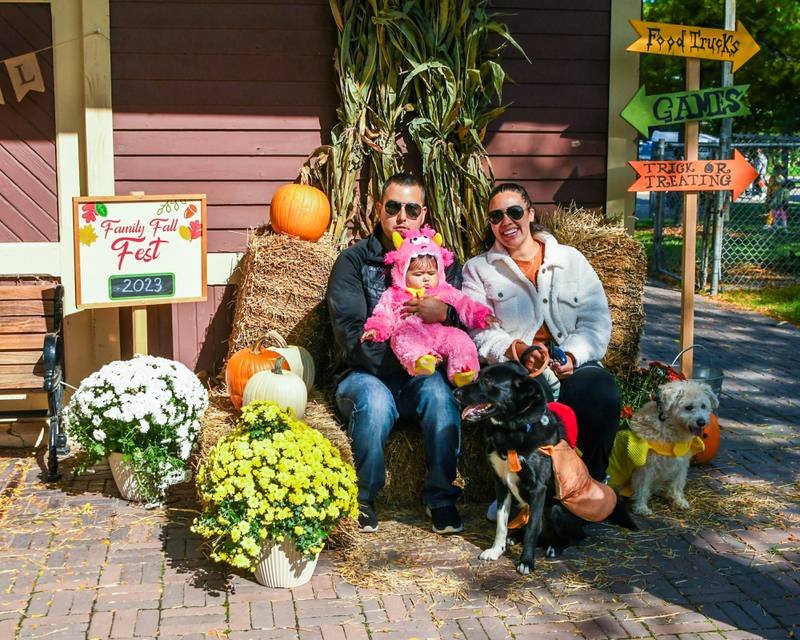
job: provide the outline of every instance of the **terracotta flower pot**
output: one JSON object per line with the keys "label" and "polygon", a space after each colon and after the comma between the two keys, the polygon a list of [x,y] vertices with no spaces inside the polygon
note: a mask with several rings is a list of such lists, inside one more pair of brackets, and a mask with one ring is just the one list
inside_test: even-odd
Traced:
{"label": "terracotta flower pot", "polygon": [[114,452],[109,455],[108,460],[114,480],[123,499],[134,502],[142,502],[143,498],[135,480],[132,466],[123,459],[123,454]]}
{"label": "terracotta flower pot", "polygon": [[291,540],[286,538],[280,543],[266,539],[262,545],[261,555],[255,570],[255,577],[259,584],[273,588],[288,588],[300,586],[308,582],[313,574],[318,560],[319,553],[312,557],[305,556],[299,551]]}

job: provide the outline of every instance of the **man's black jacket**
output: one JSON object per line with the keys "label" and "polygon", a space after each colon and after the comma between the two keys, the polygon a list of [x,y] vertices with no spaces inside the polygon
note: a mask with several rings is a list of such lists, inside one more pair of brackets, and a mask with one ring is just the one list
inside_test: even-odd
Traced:
{"label": "man's black jacket", "polygon": [[[340,368],[346,369],[337,376],[337,382],[350,370],[360,370],[384,377],[401,371],[402,367],[394,355],[388,342],[360,342],[365,322],[371,315],[381,296],[391,284],[390,268],[383,264],[386,250],[382,243],[382,230],[379,225],[372,234],[340,254],[333,267],[328,283],[327,300]],[[461,265],[456,259],[446,270],[446,278],[448,283],[460,290],[462,282]],[[447,324],[457,324],[458,318],[451,307]]]}

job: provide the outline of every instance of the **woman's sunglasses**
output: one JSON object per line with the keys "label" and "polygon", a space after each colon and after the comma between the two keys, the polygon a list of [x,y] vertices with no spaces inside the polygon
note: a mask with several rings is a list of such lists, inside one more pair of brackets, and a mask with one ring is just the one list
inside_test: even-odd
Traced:
{"label": "woman's sunglasses", "polygon": [[405,215],[411,220],[416,220],[422,214],[422,206],[416,203],[403,203],[393,200],[388,200],[383,207],[388,216],[396,216],[405,206]]}
{"label": "woman's sunglasses", "polygon": [[505,209],[497,209],[488,212],[488,218],[491,224],[496,225],[500,223],[503,219],[504,215],[508,215],[511,220],[520,221],[526,212],[525,208],[519,205],[513,205]]}

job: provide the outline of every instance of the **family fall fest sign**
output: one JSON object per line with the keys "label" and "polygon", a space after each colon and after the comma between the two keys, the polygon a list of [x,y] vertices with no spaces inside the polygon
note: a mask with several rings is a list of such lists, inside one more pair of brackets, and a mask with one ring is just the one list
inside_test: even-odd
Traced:
{"label": "family fall fest sign", "polygon": [[182,299],[199,299],[205,294],[205,196],[113,196],[105,198],[82,197],[73,199],[76,264],[80,292],[77,304],[82,306],[119,305],[129,301],[147,301],[159,298],[170,298],[170,303]]}

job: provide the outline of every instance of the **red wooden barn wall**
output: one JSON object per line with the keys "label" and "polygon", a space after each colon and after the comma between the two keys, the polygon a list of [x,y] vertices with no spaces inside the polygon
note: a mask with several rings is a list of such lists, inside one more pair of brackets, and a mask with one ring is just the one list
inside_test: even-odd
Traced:
{"label": "red wooden barn wall", "polygon": [[[0,242],[57,242],[59,238],[58,225],[55,140],[55,116],[53,82],[53,62],[52,49],[36,54],[44,81],[45,92],[30,92],[18,103],[4,64],[0,68],[0,88],[6,104],[0,104]],[[1,3],[0,8],[0,60],[48,47],[52,45],[50,7],[46,4]]]}
{"label": "red wooden barn wall", "polygon": [[[181,0],[111,0],[111,32],[116,190],[122,194],[135,190],[156,193],[204,192],[208,194],[209,252],[242,251],[248,230],[266,220],[270,198],[279,184],[294,180],[307,154],[326,139],[334,120],[337,101],[331,58],[336,42],[327,0],[222,0],[198,3]],[[517,84],[507,85],[503,102],[513,102],[506,114],[492,125],[486,139],[497,179],[523,182],[538,205],[574,201],[587,206],[602,206],[605,195],[610,0],[563,0],[557,4],[543,0],[503,0],[494,4],[496,10],[516,14],[505,19],[534,64],[509,50],[506,68]],[[209,369],[224,352],[231,312],[232,287],[211,286],[207,303],[174,305],[152,310],[153,329],[171,323],[171,335],[162,328],[156,349],[199,369]]]}

